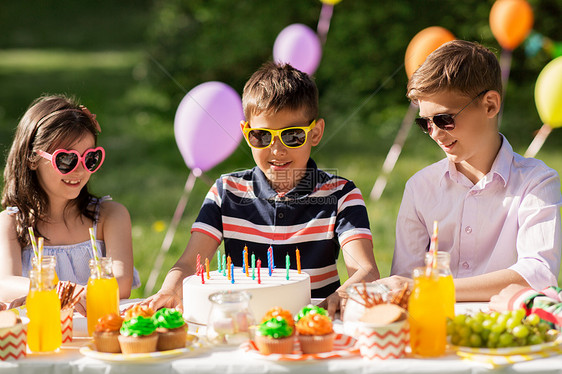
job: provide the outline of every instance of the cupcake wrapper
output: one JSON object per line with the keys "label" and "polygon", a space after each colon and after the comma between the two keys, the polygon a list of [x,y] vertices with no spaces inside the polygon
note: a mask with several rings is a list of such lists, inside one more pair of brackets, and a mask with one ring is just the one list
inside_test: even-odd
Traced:
{"label": "cupcake wrapper", "polygon": [[72,342],[73,334],[73,320],[74,308],[67,308],[61,310],[61,321],[62,339],[62,343]]}
{"label": "cupcake wrapper", "polygon": [[157,329],[158,336],[157,351],[163,351],[181,348],[185,348],[186,344],[187,336],[187,329],[185,325],[179,328],[169,330],[163,329]]}
{"label": "cupcake wrapper", "polygon": [[276,339],[259,335],[256,335],[255,339],[257,340],[255,342],[261,354],[288,354],[293,352],[293,348],[295,339],[294,335],[284,338]]}
{"label": "cupcake wrapper", "polygon": [[110,353],[121,353],[120,345],[118,340],[119,332],[93,332],[93,339],[94,345],[97,351],[101,352]]}
{"label": "cupcake wrapper", "polygon": [[151,335],[142,337],[131,337],[120,335],[118,338],[122,353],[126,354],[139,353],[144,353],[155,352],[157,346],[158,336],[155,332]]}
{"label": "cupcake wrapper", "polygon": [[326,335],[299,335],[298,339],[300,343],[301,349],[304,354],[314,354],[318,353],[329,352],[333,350],[333,344],[335,336],[334,332]]}

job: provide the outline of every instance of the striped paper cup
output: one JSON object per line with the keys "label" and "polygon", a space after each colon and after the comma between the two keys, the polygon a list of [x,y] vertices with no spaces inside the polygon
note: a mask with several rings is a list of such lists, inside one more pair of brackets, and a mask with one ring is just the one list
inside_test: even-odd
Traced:
{"label": "striped paper cup", "polygon": [[409,340],[409,325],[406,319],[387,325],[374,325],[365,323],[361,323],[358,327],[357,331],[358,335],[357,343],[362,357],[367,360],[382,360],[400,358],[405,356],[405,350]]}
{"label": "striped paper cup", "polygon": [[0,331],[0,360],[4,361],[7,360],[16,360],[26,356],[27,332],[27,328],[29,321],[29,319],[25,317],[21,317],[22,322],[15,325],[16,326],[1,328]]}
{"label": "striped paper cup", "polygon": [[66,308],[61,310],[61,321],[62,339],[62,343],[72,342],[73,334],[73,320],[74,308]]}

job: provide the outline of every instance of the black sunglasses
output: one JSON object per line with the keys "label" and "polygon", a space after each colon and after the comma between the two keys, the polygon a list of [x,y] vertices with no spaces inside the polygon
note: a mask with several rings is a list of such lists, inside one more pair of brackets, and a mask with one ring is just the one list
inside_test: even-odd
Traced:
{"label": "black sunglasses", "polygon": [[488,92],[490,90],[484,90],[474,97],[473,99],[454,115],[448,114],[440,114],[430,117],[419,117],[415,119],[415,123],[420,127],[423,132],[431,135],[433,128],[429,124],[430,120],[434,125],[443,130],[450,131],[455,128],[455,123],[454,118],[458,115],[478,98]]}

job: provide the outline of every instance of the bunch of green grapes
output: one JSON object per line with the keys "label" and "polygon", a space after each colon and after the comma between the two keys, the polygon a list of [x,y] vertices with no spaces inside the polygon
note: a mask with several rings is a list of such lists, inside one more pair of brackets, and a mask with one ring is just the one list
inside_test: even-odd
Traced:
{"label": "bunch of green grapes", "polygon": [[524,309],[502,312],[480,312],[471,315],[463,314],[456,315],[453,320],[448,319],[447,326],[447,334],[452,345],[485,348],[497,348],[521,346],[539,344],[555,340],[558,336],[558,331],[551,328],[550,324],[544,321],[536,314],[531,314],[527,317]]}

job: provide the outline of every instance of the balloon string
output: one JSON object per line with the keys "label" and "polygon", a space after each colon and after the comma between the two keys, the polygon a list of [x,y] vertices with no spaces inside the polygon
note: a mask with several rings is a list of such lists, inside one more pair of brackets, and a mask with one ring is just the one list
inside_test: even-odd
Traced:
{"label": "balloon string", "polygon": [[317,33],[322,43],[325,44],[327,38],[327,34],[329,30],[331,20],[334,6],[329,4],[323,3],[317,28]]}
{"label": "balloon string", "polygon": [[[512,50],[502,49],[500,57],[500,64],[502,83],[503,98],[505,97],[507,86],[509,80],[511,63],[512,57]],[[504,104],[504,99],[503,99],[501,104],[500,111],[498,115],[498,128],[500,128],[502,120]]]}
{"label": "balloon string", "polygon": [[549,134],[553,131],[551,126],[547,124],[543,124],[543,125],[537,133],[528,148],[523,157],[535,157],[535,156],[541,148]]}

